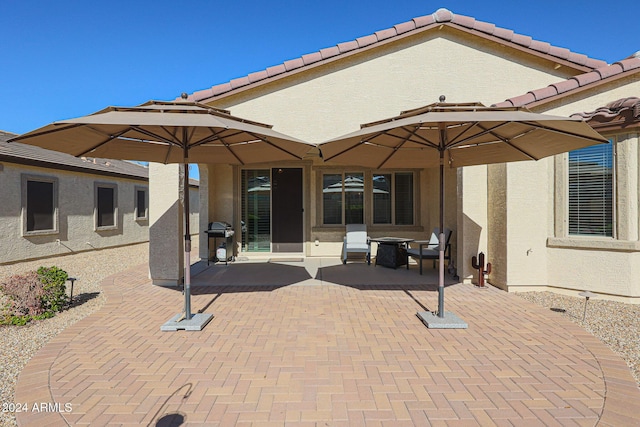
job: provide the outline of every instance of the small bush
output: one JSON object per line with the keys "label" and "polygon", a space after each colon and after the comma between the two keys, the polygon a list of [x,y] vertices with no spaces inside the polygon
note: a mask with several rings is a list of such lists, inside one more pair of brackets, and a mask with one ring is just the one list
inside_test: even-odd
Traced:
{"label": "small bush", "polygon": [[31,272],[23,275],[16,275],[12,276],[4,283],[0,286],[2,291],[10,300],[10,304],[8,310],[12,316],[19,316],[26,315],[35,316],[43,313],[42,302],[42,298],[44,294],[43,286],[37,273]]}
{"label": "small bush", "polygon": [[11,276],[4,283],[0,283],[0,291],[5,297],[0,300],[3,304],[0,308],[0,324],[23,325],[34,319],[43,319],[52,317],[64,308],[67,301],[65,284],[68,277],[67,272],[55,267],[40,267],[37,272]]}
{"label": "small bush", "polygon": [[38,275],[43,285],[42,307],[45,312],[58,312],[62,310],[67,301],[65,284],[68,278],[67,272],[58,268],[58,267],[53,266],[51,267],[40,267],[37,272]]}

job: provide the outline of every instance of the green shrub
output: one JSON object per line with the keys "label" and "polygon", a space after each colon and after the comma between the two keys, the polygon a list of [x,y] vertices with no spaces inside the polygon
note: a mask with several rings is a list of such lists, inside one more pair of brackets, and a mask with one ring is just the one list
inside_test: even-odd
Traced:
{"label": "green shrub", "polygon": [[50,267],[41,267],[36,271],[43,285],[42,307],[45,312],[58,312],[63,309],[67,301],[65,284],[68,278],[67,272],[55,266]]}

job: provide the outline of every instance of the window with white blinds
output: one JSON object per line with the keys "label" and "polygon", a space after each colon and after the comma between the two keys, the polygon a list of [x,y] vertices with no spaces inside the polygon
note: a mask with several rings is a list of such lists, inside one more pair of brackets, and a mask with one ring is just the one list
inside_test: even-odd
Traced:
{"label": "window with white blinds", "polygon": [[570,235],[585,235],[613,237],[614,228],[613,224],[614,214],[614,143],[610,140],[609,142],[569,152],[569,213],[568,218]]}

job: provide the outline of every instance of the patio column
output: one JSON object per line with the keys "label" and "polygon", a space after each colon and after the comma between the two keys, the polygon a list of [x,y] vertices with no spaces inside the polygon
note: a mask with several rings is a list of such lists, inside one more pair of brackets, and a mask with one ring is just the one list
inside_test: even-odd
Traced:
{"label": "patio column", "polygon": [[149,272],[153,285],[168,286],[176,286],[182,282],[183,276],[183,238],[182,232],[183,210],[179,195],[180,181],[184,179],[183,166],[176,164],[165,165],[154,163],[149,163],[149,218],[150,222],[149,231]]}

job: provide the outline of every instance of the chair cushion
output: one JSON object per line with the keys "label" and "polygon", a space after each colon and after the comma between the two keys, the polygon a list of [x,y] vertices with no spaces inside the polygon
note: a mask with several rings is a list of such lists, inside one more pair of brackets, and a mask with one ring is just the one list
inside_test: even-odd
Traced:
{"label": "chair cushion", "polygon": [[[439,250],[435,249],[427,248],[423,248],[422,253],[422,258],[425,259],[435,259],[439,258]],[[408,255],[412,257],[420,258],[420,249],[418,248],[411,248],[407,250]]]}
{"label": "chair cushion", "polygon": [[365,243],[357,242],[347,242],[346,246],[346,250],[349,251],[368,251],[370,246]]}

